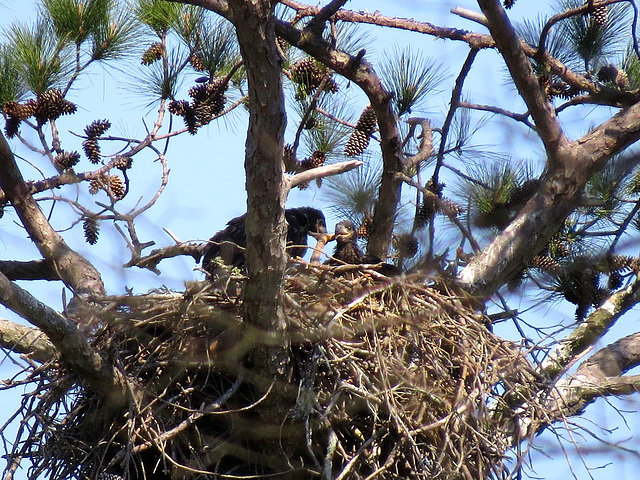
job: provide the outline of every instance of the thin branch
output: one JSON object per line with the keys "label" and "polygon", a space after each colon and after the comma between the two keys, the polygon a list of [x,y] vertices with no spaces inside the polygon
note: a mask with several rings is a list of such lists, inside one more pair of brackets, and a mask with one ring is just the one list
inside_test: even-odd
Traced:
{"label": "thin branch", "polygon": [[406,121],[410,126],[411,131],[415,130],[415,125],[419,124],[423,128],[419,138],[421,139],[418,152],[414,155],[403,159],[403,169],[405,172],[430,158],[433,153],[433,142],[431,125],[429,120],[422,118],[410,118]]}
{"label": "thin branch", "polygon": [[505,116],[514,120],[521,122],[531,129],[535,131],[535,127],[532,123],[528,121],[529,113],[520,114],[506,110],[502,108],[494,106],[488,105],[484,105],[476,104],[464,101],[460,101],[458,106],[461,108],[474,109],[472,110],[484,111]]}
{"label": "thin branch", "polygon": [[168,246],[153,250],[149,255],[132,259],[122,266],[126,268],[134,266],[151,270],[158,275],[162,273],[157,269],[157,265],[163,260],[169,258],[173,258],[178,256],[189,255],[198,263],[203,253],[203,244],[183,243]]}
{"label": "thin branch", "polygon": [[324,25],[339,9],[343,7],[348,0],[333,0],[324,7],[310,20],[305,29],[311,32],[315,35],[321,35],[324,28]]}

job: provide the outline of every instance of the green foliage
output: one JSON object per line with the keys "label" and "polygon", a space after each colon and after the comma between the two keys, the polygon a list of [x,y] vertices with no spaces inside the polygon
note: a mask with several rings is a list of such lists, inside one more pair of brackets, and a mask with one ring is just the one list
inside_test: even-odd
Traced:
{"label": "green foliage", "polygon": [[96,32],[100,25],[104,25],[107,21],[109,15],[109,11],[113,9],[115,4],[115,0],[41,0],[42,13],[52,21],[55,32],[60,39],[73,42],[78,46],[84,42],[88,37]]}
{"label": "green foliage", "polygon": [[496,227],[502,229],[511,221],[516,210],[522,205],[517,197],[526,181],[531,178],[530,168],[516,165],[506,162],[499,162],[488,166],[484,163],[475,165],[463,185],[461,195],[470,207],[469,214],[473,223],[480,228],[489,228]]}
{"label": "green foliage", "polygon": [[134,10],[139,20],[150,28],[159,36],[164,36],[171,28],[175,28],[179,22],[185,10],[185,6],[181,4],[168,2],[161,0],[138,0],[134,6]]}
{"label": "green foliage", "polygon": [[[584,63],[585,71],[592,69],[594,61],[602,61],[606,63],[608,58],[624,50],[630,32],[628,22],[624,21],[628,11],[628,4],[617,3],[608,6],[608,18],[604,25],[599,25],[591,15],[574,15],[560,24],[559,35],[566,37]],[[584,0],[561,0],[560,5],[563,11],[580,7],[584,4]]]}
{"label": "green foliage", "polygon": [[640,88],[640,60],[634,49],[632,47],[628,47],[625,57],[622,63],[622,69],[626,72],[629,81],[629,85],[632,90]]}
{"label": "green foliage", "polygon": [[174,28],[177,35],[186,45],[196,45],[201,37],[206,34],[204,30],[207,28],[207,12],[204,8],[189,5],[185,7],[183,11],[177,16],[175,23],[172,27]]}
{"label": "green foliage", "polygon": [[394,94],[394,103],[397,114],[401,116],[407,113],[411,113],[412,109],[419,107],[430,93],[434,93],[438,87],[446,78],[446,72],[440,64],[419,52],[412,51],[409,46],[402,50],[396,48],[391,54],[384,56],[381,64],[380,75],[388,89]]}
{"label": "green foliage", "polygon": [[337,216],[351,220],[354,224],[359,225],[364,215],[371,215],[376,202],[380,181],[381,170],[378,164],[370,159],[363,166],[343,174],[325,179],[324,197],[331,206],[330,208]]}
{"label": "green foliage", "polygon": [[161,62],[155,62],[143,69],[140,76],[137,80],[137,88],[142,87],[141,91],[145,98],[153,97],[155,99],[167,99],[176,97],[182,79],[181,75],[185,62],[185,54],[178,49],[174,49],[168,53],[167,63]]}
{"label": "green foliage", "polygon": [[5,44],[0,47],[0,107],[9,101],[21,101],[26,93],[21,76],[20,66],[16,61],[16,57],[13,53],[11,48]]}
{"label": "green foliage", "polygon": [[122,7],[110,9],[105,17],[94,27],[91,39],[92,43],[90,54],[93,60],[106,60],[119,58],[128,54],[139,44],[140,34],[139,24],[129,8]]}
{"label": "green foliage", "polygon": [[335,32],[325,32],[325,38],[331,42],[335,42],[336,48],[352,55],[355,55],[359,52],[364,49],[370,54],[373,43],[373,39],[370,34],[366,33],[359,25],[347,22],[336,22]]}
{"label": "green foliage", "polygon": [[[313,127],[303,129],[302,134],[302,141],[309,153],[316,151],[321,151],[328,154],[343,149],[344,144],[353,130],[352,129],[314,110],[312,111],[307,120],[307,124]],[[334,118],[347,119],[352,118],[353,114],[348,107],[346,102],[333,101],[332,95],[322,94],[319,98],[317,107],[327,112]],[[309,108],[309,101],[305,98],[295,103],[295,108],[301,118]]]}
{"label": "green foliage", "polygon": [[15,64],[20,66],[21,74],[27,88],[36,94],[41,93],[52,87],[60,85],[64,81],[70,70],[70,58],[64,51],[64,44],[56,37],[50,23],[42,20],[31,26],[16,24],[9,29],[8,36],[9,41],[8,48],[12,50],[15,57]]}
{"label": "green foliage", "polygon": [[226,75],[240,59],[235,33],[231,24],[222,18],[214,21],[207,21],[203,22],[199,29],[194,32],[193,44],[195,48],[193,53],[197,54],[205,69],[211,77]]}
{"label": "green foliage", "polygon": [[[547,37],[545,45],[546,49],[551,55],[567,65],[574,65],[577,59],[579,58],[575,49],[567,36],[563,34],[562,29],[558,28],[552,28]],[[538,15],[535,19],[524,19],[522,23],[516,24],[515,29],[525,42],[533,46],[537,46],[539,42],[541,32],[548,19]],[[534,59],[529,59],[536,73],[540,75],[549,73],[549,68],[544,64],[540,64]]]}

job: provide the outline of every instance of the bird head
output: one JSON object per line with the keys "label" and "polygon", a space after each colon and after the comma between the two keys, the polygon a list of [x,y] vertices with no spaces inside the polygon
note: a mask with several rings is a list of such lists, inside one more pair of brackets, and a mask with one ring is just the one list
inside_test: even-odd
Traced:
{"label": "bird head", "polygon": [[334,237],[337,243],[351,243],[355,242],[357,233],[354,224],[348,220],[344,220],[337,223],[335,227]]}

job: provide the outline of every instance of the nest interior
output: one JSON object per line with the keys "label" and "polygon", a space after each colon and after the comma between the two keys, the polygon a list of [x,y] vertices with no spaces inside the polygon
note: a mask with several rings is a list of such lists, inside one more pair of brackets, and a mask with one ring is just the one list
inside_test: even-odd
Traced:
{"label": "nest interior", "polygon": [[56,361],[27,368],[20,384],[29,386],[19,413],[21,420],[17,438],[8,450],[9,470],[23,459],[30,460],[29,479],[45,474],[50,478],[103,478],[106,472],[126,479],[203,478],[482,478],[504,474],[505,453],[520,440],[514,420],[533,401],[527,386],[536,381],[522,348],[493,334],[469,297],[446,290],[444,283],[413,276],[384,281],[371,272],[343,272],[330,267],[298,266],[287,275],[283,301],[286,327],[274,332],[264,332],[242,322],[242,280],[229,276],[188,285],[184,292],[162,291],[96,299],[86,315],[92,326],[92,342],[122,372],[134,391],[125,410],[111,411],[105,403],[80,385],[77,378]]}

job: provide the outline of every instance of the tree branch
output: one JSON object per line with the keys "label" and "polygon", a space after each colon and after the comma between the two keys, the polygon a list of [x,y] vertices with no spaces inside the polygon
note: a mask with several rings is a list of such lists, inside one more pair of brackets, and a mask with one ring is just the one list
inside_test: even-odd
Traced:
{"label": "tree branch", "polygon": [[80,377],[81,381],[87,385],[90,389],[104,396],[111,407],[117,408],[124,405],[128,397],[128,390],[120,373],[108,362],[92,349],[85,337],[76,324],[38,300],[29,293],[13,283],[4,275],[0,273],[0,303],[15,312],[45,333],[51,342],[59,352],[64,363]]}
{"label": "tree branch", "polygon": [[316,179],[341,174],[361,166],[364,162],[356,160],[351,160],[349,161],[341,162],[311,169],[287,177],[288,185],[289,190],[301,184],[303,184]]}
{"label": "tree branch", "polygon": [[187,255],[192,256],[196,262],[199,262],[204,248],[202,244],[186,243],[180,243],[168,246],[152,250],[149,255],[132,259],[122,266],[126,268],[134,266],[141,268],[146,268],[159,275],[162,273],[157,269],[157,265],[164,259],[178,256]]}
{"label": "tree branch", "polygon": [[75,294],[104,294],[104,286],[99,273],[90,262],[69,247],[58,233],[54,230],[30,193],[30,188],[23,178],[18,168],[13,154],[4,136],[0,134],[0,183],[13,206],[28,234],[45,259],[53,263],[60,277]]}
{"label": "tree branch", "polygon": [[520,95],[524,100],[535,123],[537,131],[545,147],[549,162],[554,163],[559,150],[566,147],[568,141],[562,131],[552,106],[546,94],[540,85],[529,60],[522,47],[522,42],[517,35],[505,11],[497,0],[479,0],[479,4],[488,21],[491,34],[500,52],[503,57]]}
{"label": "tree branch", "polygon": [[357,84],[367,96],[376,115],[381,139],[381,147],[384,167],[378,197],[374,213],[373,228],[370,234],[368,246],[370,253],[380,257],[385,257],[389,247],[401,190],[402,182],[395,177],[395,173],[402,171],[403,156],[401,147],[402,143],[391,101],[391,95],[387,91],[371,65],[363,59],[364,50],[354,57],[334,48],[320,36],[307,31],[301,31],[285,21],[275,20],[277,33],[290,43],[314,57],[341,75]]}
{"label": "tree branch", "polygon": [[553,380],[563,372],[565,368],[599,340],[619,318],[640,301],[640,282],[637,278],[633,283],[625,289],[613,294],[598,308],[579,324],[565,339],[561,340],[540,366],[545,376]]}
{"label": "tree branch", "polygon": [[35,261],[0,261],[0,272],[4,274],[9,280],[60,280],[60,276],[51,262],[44,260],[37,260]]}
{"label": "tree branch", "polygon": [[58,355],[58,352],[51,342],[47,339],[43,332],[38,329],[0,318],[0,346],[13,352],[27,355],[32,359],[40,363],[43,363],[52,359]]}
{"label": "tree branch", "polygon": [[625,395],[640,392],[640,375],[624,376],[623,373],[640,364],[640,332],[636,332],[615,342],[608,346],[603,348],[582,363],[574,374],[565,380],[557,383],[550,393],[547,404],[548,412],[552,420],[580,414],[589,404],[601,397],[615,395]]}

